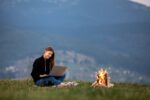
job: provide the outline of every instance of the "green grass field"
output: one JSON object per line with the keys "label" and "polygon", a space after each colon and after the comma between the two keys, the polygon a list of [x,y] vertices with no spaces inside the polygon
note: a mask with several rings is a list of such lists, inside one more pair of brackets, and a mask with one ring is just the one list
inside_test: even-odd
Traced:
{"label": "green grass field", "polygon": [[61,88],[47,87],[38,87],[33,84],[32,80],[0,80],[0,100],[148,100],[150,97],[150,85],[144,85],[121,83],[116,83],[114,87],[110,88],[94,88],[90,87],[91,83],[91,82],[78,81],[79,83],[79,85],[75,87],[65,87]]}

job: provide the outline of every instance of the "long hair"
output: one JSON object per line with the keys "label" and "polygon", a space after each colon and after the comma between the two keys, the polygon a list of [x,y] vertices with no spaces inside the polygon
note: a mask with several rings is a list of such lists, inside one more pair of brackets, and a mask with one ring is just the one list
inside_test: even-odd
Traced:
{"label": "long hair", "polygon": [[51,57],[49,58],[50,62],[50,69],[52,69],[54,67],[55,63],[55,53],[53,48],[52,47],[48,47],[44,49],[46,50],[44,51],[52,51],[53,53]]}

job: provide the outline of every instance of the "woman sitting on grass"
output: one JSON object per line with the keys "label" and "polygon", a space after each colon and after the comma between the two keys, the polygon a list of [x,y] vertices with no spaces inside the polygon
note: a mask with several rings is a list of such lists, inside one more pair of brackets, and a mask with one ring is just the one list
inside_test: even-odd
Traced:
{"label": "woman sitting on grass", "polygon": [[54,63],[55,53],[52,47],[48,47],[46,48],[45,49],[43,55],[35,60],[33,64],[33,68],[31,73],[32,79],[33,77],[34,83],[38,86],[56,86],[60,87],[64,85],[65,84],[61,82],[65,79],[65,75],[61,76],[50,76],[49,74],[53,67],[54,67]]}

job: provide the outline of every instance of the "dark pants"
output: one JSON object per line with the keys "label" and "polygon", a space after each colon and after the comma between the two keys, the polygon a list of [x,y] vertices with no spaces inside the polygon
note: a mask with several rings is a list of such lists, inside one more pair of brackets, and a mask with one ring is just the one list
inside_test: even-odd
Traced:
{"label": "dark pants", "polygon": [[44,78],[37,80],[35,84],[38,86],[47,86],[58,85],[65,79],[65,75],[61,76],[48,76]]}

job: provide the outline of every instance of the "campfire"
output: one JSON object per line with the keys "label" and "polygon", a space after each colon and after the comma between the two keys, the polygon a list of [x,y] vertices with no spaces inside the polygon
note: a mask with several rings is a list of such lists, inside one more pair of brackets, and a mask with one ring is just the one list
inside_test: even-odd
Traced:
{"label": "campfire", "polygon": [[112,87],[114,86],[114,85],[110,83],[110,77],[108,76],[108,72],[104,69],[102,68],[97,72],[96,77],[96,81],[90,86],[95,87],[109,87],[107,88]]}

